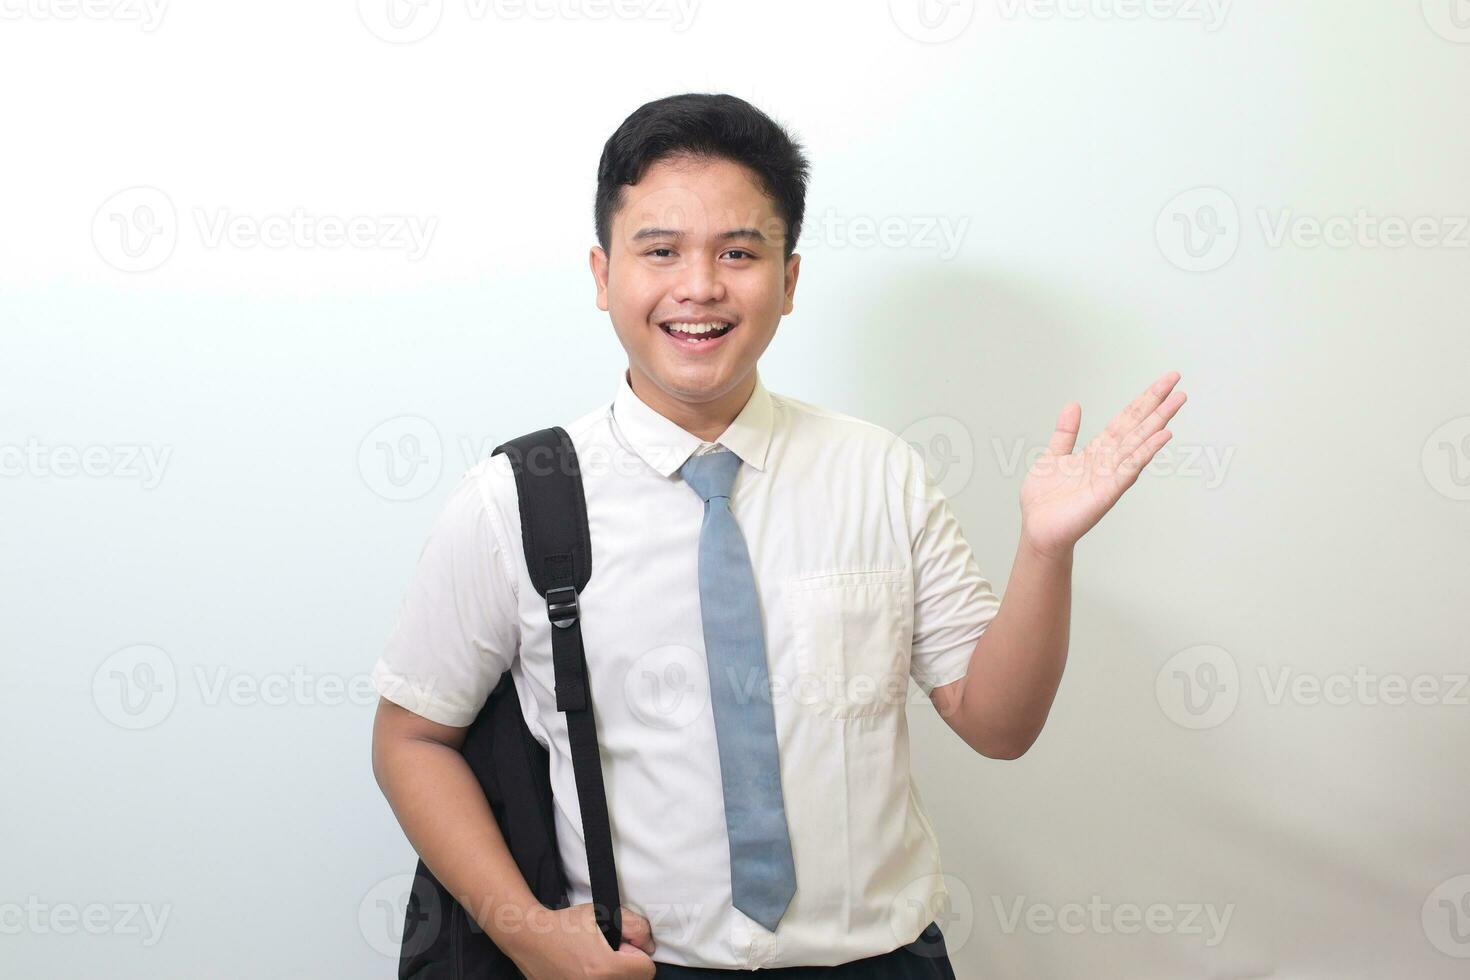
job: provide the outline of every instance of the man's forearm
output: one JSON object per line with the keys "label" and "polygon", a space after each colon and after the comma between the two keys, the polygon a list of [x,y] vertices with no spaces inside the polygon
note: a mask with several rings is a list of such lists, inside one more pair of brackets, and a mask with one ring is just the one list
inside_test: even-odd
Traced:
{"label": "man's forearm", "polygon": [[543,910],[511,856],[483,792],[462,754],[453,748],[430,739],[399,738],[377,750],[374,769],[384,793],[409,840],[432,873],[465,908],[498,946],[509,952],[538,935],[539,913]]}
{"label": "man's forearm", "polygon": [[1053,702],[1066,661],[1069,634],[1072,550],[1056,555],[1043,554],[1032,547],[1023,531],[1001,606],[974,648],[958,702],[946,720],[976,750],[992,758],[1014,759],[1024,753],[1039,736]]}

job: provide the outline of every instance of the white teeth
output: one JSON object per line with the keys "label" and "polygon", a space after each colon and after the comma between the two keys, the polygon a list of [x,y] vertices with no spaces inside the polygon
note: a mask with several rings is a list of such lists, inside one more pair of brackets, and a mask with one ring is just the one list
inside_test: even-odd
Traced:
{"label": "white teeth", "polygon": [[701,323],[697,324],[687,323],[671,323],[665,324],[671,331],[695,335],[699,335],[728,327],[728,323],[723,322]]}

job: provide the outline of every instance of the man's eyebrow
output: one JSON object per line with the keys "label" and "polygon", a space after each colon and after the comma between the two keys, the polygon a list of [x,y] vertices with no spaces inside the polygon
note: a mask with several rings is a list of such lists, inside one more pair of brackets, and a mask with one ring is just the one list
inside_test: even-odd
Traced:
{"label": "man's eyebrow", "polygon": [[[632,236],[632,241],[640,241],[657,238],[665,238],[677,240],[684,238],[684,232],[673,229],[651,227],[641,229]],[[736,228],[721,233],[717,236],[719,240],[724,241],[739,239],[751,239],[764,242],[769,241],[757,228]]]}

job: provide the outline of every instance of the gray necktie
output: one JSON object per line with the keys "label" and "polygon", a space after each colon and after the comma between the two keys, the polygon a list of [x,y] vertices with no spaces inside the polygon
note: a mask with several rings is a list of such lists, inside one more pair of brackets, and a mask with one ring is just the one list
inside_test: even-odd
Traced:
{"label": "gray necktie", "polygon": [[730,855],[733,906],[773,932],[796,890],[795,872],[785,815],[761,616],[748,549],[729,506],[729,495],[742,460],[732,451],[718,451],[692,457],[681,466],[681,477],[705,502],[699,547],[699,590],[712,704],[719,754]]}

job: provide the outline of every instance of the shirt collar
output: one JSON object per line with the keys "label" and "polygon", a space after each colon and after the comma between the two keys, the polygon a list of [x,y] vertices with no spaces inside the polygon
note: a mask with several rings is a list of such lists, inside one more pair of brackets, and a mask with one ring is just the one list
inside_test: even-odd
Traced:
{"label": "shirt collar", "polygon": [[[612,410],[615,424],[623,438],[648,465],[665,477],[677,472],[703,441],[644,403],[632,390],[629,370],[625,368],[621,375]],[[757,371],[753,392],[740,412],[715,441],[738,455],[741,461],[763,471],[772,434],[773,419],[772,400]]]}

